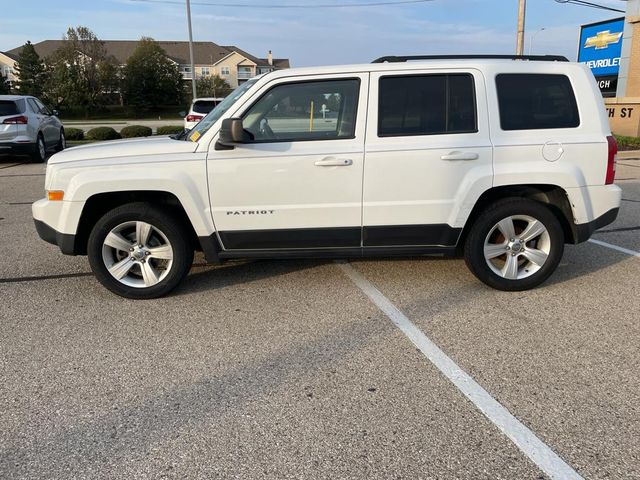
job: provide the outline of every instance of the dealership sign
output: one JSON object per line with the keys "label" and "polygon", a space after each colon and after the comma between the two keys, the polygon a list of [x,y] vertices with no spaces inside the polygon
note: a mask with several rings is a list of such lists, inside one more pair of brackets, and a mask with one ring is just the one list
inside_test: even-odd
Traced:
{"label": "dealership sign", "polygon": [[578,54],[578,62],[584,63],[590,68],[597,80],[603,95],[608,96],[615,96],[621,55],[624,25],[624,17],[611,20],[581,26],[580,40]]}

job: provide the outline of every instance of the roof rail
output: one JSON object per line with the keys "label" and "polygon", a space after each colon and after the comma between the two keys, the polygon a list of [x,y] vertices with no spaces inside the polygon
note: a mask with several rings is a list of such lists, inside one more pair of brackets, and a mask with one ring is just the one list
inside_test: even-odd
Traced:
{"label": "roof rail", "polygon": [[514,55],[486,54],[474,54],[472,55],[421,55],[399,56],[384,56],[376,59],[371,63],[388,63],[405,62],[413,60],[451,60],[474,59],[504,59],[519,60],[542,61],[555,61],[566,62],[570,61],[566,57],[558,55]]}

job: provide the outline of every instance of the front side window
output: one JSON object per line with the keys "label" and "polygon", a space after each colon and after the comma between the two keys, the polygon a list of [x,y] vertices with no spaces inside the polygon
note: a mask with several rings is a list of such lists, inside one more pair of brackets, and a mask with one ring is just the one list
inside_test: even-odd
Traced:
{"label": "front side window", "polygon": [[578,127],[580,123],[578,110],[574,93],[569,80],[567,76],[556,74],[499,74],[496,78],[500,117],[500,121],[502,130],[519,130],[573,128]]}
{"label": "front side window", "polygon": [[360,81],[356,79],[345,79],[343,80],[313,81],[278,85],[270,90],[257,101],[243,116],[243,126],[257,142],[282,142],[354,138],[355,134],[355,122]]}
{"label": "front side window", "polygon": [[416,75],[381,77],[379,85],[378,120],[378,137],[465,133],[476,132],[476,107],[473,77],[469,74],[435,74],[431,75]]}

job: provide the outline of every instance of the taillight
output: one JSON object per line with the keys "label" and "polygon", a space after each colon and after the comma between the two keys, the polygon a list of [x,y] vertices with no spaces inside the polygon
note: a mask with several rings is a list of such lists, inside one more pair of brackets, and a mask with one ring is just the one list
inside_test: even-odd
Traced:
{"label": "taillight", "polygon": [[25,116],[15,116],[17,117],[12,117],[8,118],[3,121],[3,124],[28,124],[28,118]]}
{"label": "taillight", "polygon": [[198,115],[191,115],[191,114],[186,117],[186,121],[189,122],[199,122],[203,117],[204,116]]}
{"label": "taillight", "polygon": [[608,148],[608,158],[606,175],[605,184],[612,184],[615,178],[616,162],[616,155],[618,151],[617,141],[614,136],[607,136]]}

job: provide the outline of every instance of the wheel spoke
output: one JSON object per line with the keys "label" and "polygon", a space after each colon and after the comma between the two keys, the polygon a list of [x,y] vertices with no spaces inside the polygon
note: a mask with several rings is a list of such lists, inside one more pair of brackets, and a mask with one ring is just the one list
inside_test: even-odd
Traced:
{"label": "wheel spoke", "polygon": [[141,269],[145,286],[148,287],[152,286],[158,283],[159,277],[154,269],[149,262],[141,263]]}
{"label": "wheel spoke", "polygon": [[546,261],[548,257],[547,253],[541,250],[537,249],[532,249],[528,248],[521,254],[530,261],[539,266],[543,266]]}
{"label": "wheel spoke", "polygon": [[126,257],[109,268],[109,272],[118,280],[124,277],[128,273],[135,263],[130,257]]}
{"label": "wheel spoke", "polygon": [[170,245],[166,244],[168,245],[164,245],[147,249],[149,253],[149,257],[158,259],[167,260],[173,260],[173,251]]}
{"label": "wheel spoke", "polygon": [[146,222],[138,221],[136,223],[136,241],[141,245],[146,245],[149,239],[151,232],[152,226]]}
{"label": "wheel spoke", "polygon": [[129,251],[132,246],[131,242],[118,233],[110,232],[104,240],[104,244],[121,251],[129,252]]}
{"label": "wheel spoke", "polygon": [[498,228],[505,238],[506,242],[515,237],[515,230],[512,218],[509,217],[502,220],[497,224]]}
{"label": "wheel spoke", "polygon": [[518,270],[518,263],[517,256],[513,255],[508,255],[504,266],[501,272],[503,277],[509,279],[514,280],[517,278]]}
{"label": "wheel spoke", "polygon": [[545,226],[541,222],[537,220],[533,220],[533,221],[529,223],[524,231],[520,235],[521,240],[526,243],[534,239],[544,233],[546,230]]}
{"label": "wheel spoke", "polygon": [[485,259],[489,260],[504,254],[507,253],[506,248],[506,242],[502,244],[489,244],[485,245],[484,250]]}

